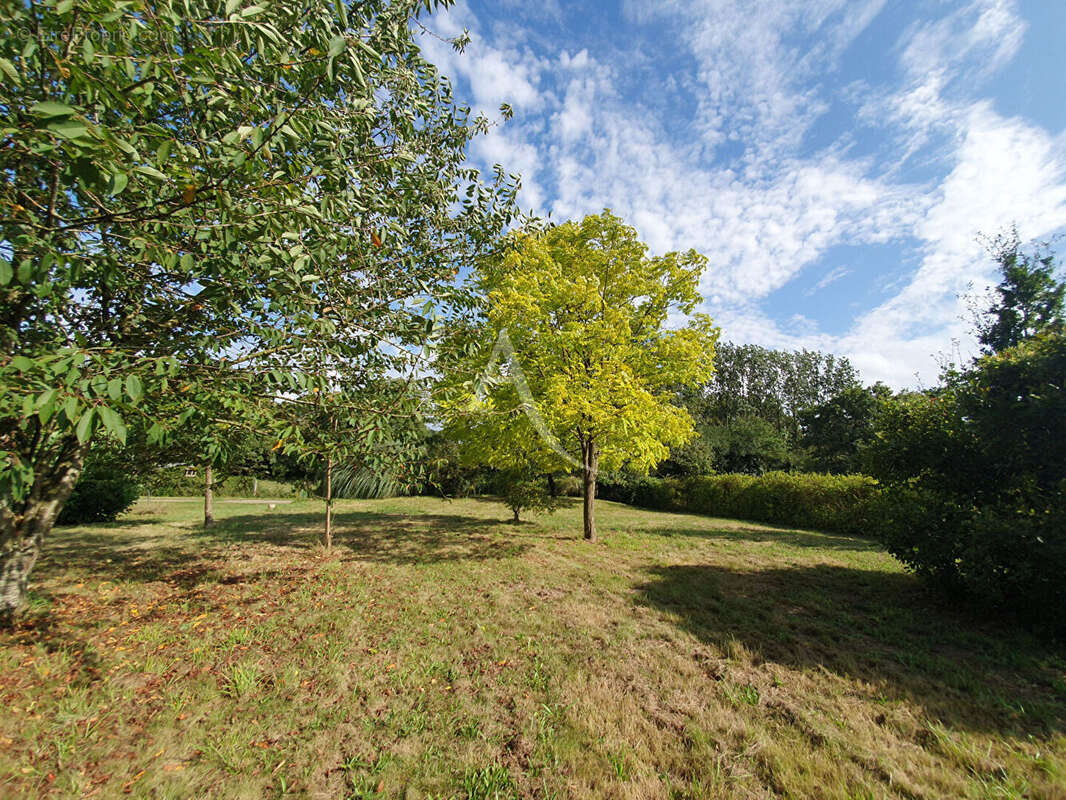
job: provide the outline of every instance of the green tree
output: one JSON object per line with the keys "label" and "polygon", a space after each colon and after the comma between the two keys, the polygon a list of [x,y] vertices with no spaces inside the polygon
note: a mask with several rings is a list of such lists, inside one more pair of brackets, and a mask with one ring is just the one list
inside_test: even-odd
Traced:
{"label": "green tree", "polygon": [[712,455],[713,471],[725,473],[742,473],[758,475],[768,471],[788,466],[791,454],[787,437],[764,418],[753,415],[741,415],[724,422],[702,427],[701,433]]}
{"label": "green tree", "polygon": [[[786,465],[796,458],[803,410],[824,403],[859,384],[855,370],[846,358],[809,350],[792,351],[776,350],[750,344],[720,343],[717,348],[714,373],[710,380],[700,385],[679,389],[676,402],[691,413],[701,437],[711,437],[703,447],[717,451],[714,468],[720,471],[731,471],[737,460],[730,457],[729,452],[747,452],[745,460],[757,472]],[[754,449],[761,444],[766,447],[764,453]],[[773,427],[773,436],[766,427]],[[732,440],[736,447],[727,444]]]}
{"label": "green tree", "polygon": [[998,265],[1003,280],[994,288],[995,298],[991,305],[978,314],[977,325],[978,338],[985,354],[998,353],[1042,332],[1062,330],[1064,323],[1064,298],[1066,294],[1066,284],[1056,279],[1056,262],[1053,254],[1042,250],[1031,254],[1023,252],[1017,230],[1012,228],[1010,233],[996,237],[988,247]]}
{"label": "green tree", "polygon": [[65,0],[50,4],[3,0],[4,35],[0,42],[0,422],[0,615],[17,609],[42,542],[77,480],[90,442],[102,430],[121,441],[132,418],[140,417],[153,443],[161,442],[198,414],[219,425],[262,432],[294,453],[304,446],[303,412],[321,408],[314,394],[327,392],[341,422],[335,455],[351,451],[371,466],[386,457],[379,445],[383,418],[410,413],[404,390],[378,380],[381,375],[409,373],[429,330],[424,300],[448,298],[456,269],[491,249],[512,217],[516,182],[499,171],[487,183],[465,163],[465,146],[490,123],[454,103],[449,85],[419,53],[415,37],[420,13],[450,0],[311,1],[302,4],[176,0]]}
{"label": "green tree", "polygon": [[512,511],[514,524],[520,523],[521,512],[540,512],[553,513],[558,507],[558,499],[553,497],[547,485],[546,476],[528,466],[524,468],[518,467],[501,471],[496,477],[498,487],[497,492],[507,507]]}
{"label": "green tree", "polygon": [[852,386],[827,401],[801,411],[798,415],[801,433],[798,444],[802,451],[804,469],[835,474],[855,473],[861,470],[861,452],[874,436],[876,415],[880,401],[891,397],[891,390],[884,384],[878,383],[870,387]]}
{"label": "green tree", "polygon": [[[515,234],[506,256],[482,266],[476,284],[486,301],[472,321],[455,335],[472,353],[451,368],[442,406],[451,421],[466,428],[465,436],[489,464],[509,468],[514,453],[531,454],[542,473],[564,466],[578,466],[583,479],[585,539],[596,538],[594,503],[599,469],[645,472],[694,434],[689,413],[671,403],[671,388],[706,381],[711,375],[718,331],[704,314],[692,314],[699,300],[697,282],[707,260],[693,250],[650,258],[635,230],[607,211],[537,233]],[[668,318],[674,313],[691,316],[686,328],[667,329]],[[502,358],[500,374],[493,375],[491,367]],[[501,345],[510,341],[513,353]]]}

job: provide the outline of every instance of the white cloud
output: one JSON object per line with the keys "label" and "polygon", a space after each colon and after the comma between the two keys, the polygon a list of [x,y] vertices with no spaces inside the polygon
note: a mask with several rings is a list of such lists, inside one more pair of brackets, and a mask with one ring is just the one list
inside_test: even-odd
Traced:
{"label": "white cloud", "polygon": [[805,292],[805,296],[810,296],[836,282],[851,274],[852,270],[845,266],[841,265],[834,268],[827,273],[810,289]]}
{"label": "white cloud", "polygon": [[[620,76],[632,73],[632,63],[586,48],[531,49],[512,33],[506,41],[483,35],[463,0],[449,14],[436,15],[448,36],[470,27],[474,41],[461,57],[436,40],[427,40],[427,55],[466,86],[476,107],[493,113],[502,101],[515,105],[515,120],[477,141],[474,157],[522,174],[524,205],[561,220],[611,208],[637,228],[654,252],[694,247],[710,258],[702,289],[727,338],[772,346],[820,348],[849,356],[868,381],[882,379],[897,387],[935,381],[936,355],[966,336],[958,294],[992,279],[993,265],[974,240],[978,232],[994,233],[1017,219],[1024,235],[1038,238],[1066,226],[1066,159],[1063,140],[1024,120],[1004,118],[965,89],[1009,61],[1020,48],[1025,29],[1012,0],[973,0],[941,19],[910,26],[897,48],[901,82],[886,93],[855,80],[836,96],[856,110],[858,123],[879,128],[894,149],[890,159],[849,157],[849,135],[818,153],[802,150],[801,143],[830,100],[823,85],[845,52],[880,13],[886,0],[673,0],[624,4],[630,20],[671,22],[695,63],[695,74],[675,80],[698,98],[690,126],[619,94]],[[817,330],[817,292],[862,266],[828,269],[791,316],[775,321],[762,311],[758,302],[821,260],[831,246],[891,243],[909,248],[915,268],[898,283],[889,299],[858,317],[842,335]],[[919,152],[923,163],[942,165],[940,177],[911,178]],[[741,156],[717,162],[712,155],[721,147],[739,148]],[[799,48],[798,37],[815,45]]]}
{"label": "white cloud", "polygon": [[951,14],[936,21],[915,26],[909,34],[901,59],[901,64],[912,78],[923,80],[929,75],[946,74],[952,77],[965,76],[972,87],[973,79],[993,73],[1012,59],[1023,42],[1026,25],[1018,14],[1016,0],[974,0]]}

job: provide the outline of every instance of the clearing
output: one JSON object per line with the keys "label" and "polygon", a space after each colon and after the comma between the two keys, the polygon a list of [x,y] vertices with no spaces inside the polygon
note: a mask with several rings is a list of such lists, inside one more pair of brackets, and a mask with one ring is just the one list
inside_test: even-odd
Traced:
{"label": "clearing", "polygon": [[18,629],[0,635],[0,796],[280,797],[833,798],[1066,798],[1066,653],[996,621],[978,620],[947,607],[877,547],[865,540],[687,515],[656,513],[600,502],[601,543],[582,542],[579,504],[518,527],[505,522],[510,512],[492,500],[401,499],[338,503],[337,544],[331,553],[319,546],[323,504],[309,500],[269,509],[230,503],[217,505],[218,527],[199,531],[200,502],[141,502],[117,524],[57,529],[36,572],[32,611]]}

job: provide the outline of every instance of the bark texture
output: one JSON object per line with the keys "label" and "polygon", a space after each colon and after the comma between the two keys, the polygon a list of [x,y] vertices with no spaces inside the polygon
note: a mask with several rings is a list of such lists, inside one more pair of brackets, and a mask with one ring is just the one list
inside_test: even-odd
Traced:
{"label": "bark texture", "polygon": [[598,449],[594,441],[587,441],[582,443],[583,466],[583,492],[584,504],[583,509],[584,531],[584,538],[589,541],[595,541],[596,537],[595,516],[595,504],[596,484],[598,473]]}
{"label": "bark texture", "polygon": [[327,549],[331,549],[332,545],[332,478],[333,460],[331,455],[327,460],[325,482],[326,510],[325,521],[325,541]]}
{"label": "bark texture", "polygon": [[204,509],[204,529],[212,527],[214,523],[213,508],[213,470],[211,464],[205,467]]}
{"label": "bark texture", "polygon": [[14,505],[0,504],[0,623],[9,624],[24,604],[30,574],[38,558],[45,539],[50,532],[60,511],[72,492],[83,467],[85,449],[71,443],[61,449],[59,457],[51,464],[38,468],[29,498]]}

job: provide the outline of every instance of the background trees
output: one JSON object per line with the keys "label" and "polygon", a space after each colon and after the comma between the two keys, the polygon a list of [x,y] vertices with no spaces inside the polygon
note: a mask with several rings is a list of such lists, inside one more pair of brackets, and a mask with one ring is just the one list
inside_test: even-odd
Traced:
{"label": "background trees", "polygon": [[805,443],[801,443],[807,411],[860,387],[857,374],[848,359],[814,351],[782,351],[751,345],[720,343],[716,349],[716,370],[707,382],[678,390],[676,401],[692,415],[699,438],[673,451],[661,470],[661,474],[706,474],[711,471],[757,473],[802,465]]}
{"label": "background trees", "polygon": [[[577,466],[583,477],[585,538],[595,539],[594,504],[598,472],[625,467],[644,472],[669,455],[669,446],[683,443],[693,434],[689,413],[670,403],[669,388],[706,381],[711,376],[717,331],[706,316],[692,313],[699,298],[695,287],[706,260],[694,251],[650,257],[635,231],[607,211],[543,231],[516,235],[505,257],[482,265],[476,282],[486,302],[468,326],[457,328],[456,340],[466,340],[470,355],[454,364],[445,386],[445,411],[454,424],[465,427],[465,437],[482,443],[487,463],[506,467],[516,449],[548,466]],[[689,326],[671,331],[665,327],[670,314],[691,315]],[[484,377],[500,353],[504,354],[502,375]],[[496,344],[509,341],[513,347],[513,359]]]}
{"label": "background trees", "polygon": [[347,3],[271,4],[88,0],[54,5],[4,3],[5,35],[0,42],[0,173],[0,581],[0,614],[18,607],[41,543],[75,484],[91,441],[102,430],[121,442],[133,417],[140,417],[152,443],[162,442],[200,412],[218,425],[267,433],[288,451],[302,449],[302,412],[322,405],[313,395],[328,393],[347,429],[334,445],[369,464],[386,459],[377,439],[382,418],[409,412],[400,401],[407,389],[378,377],[408,373],[428,330],[425,297],[447,298],[455,270],[490,249],[513,214],[515,183],[499,172],[488,185],[463,162],[465,145],[488,124],[454,103],[447,83],[420,55],[412,34],[411,17],[439,3],[392,0]]}

